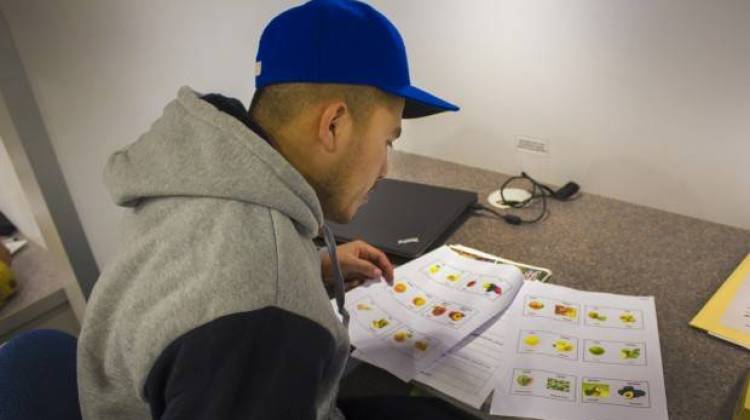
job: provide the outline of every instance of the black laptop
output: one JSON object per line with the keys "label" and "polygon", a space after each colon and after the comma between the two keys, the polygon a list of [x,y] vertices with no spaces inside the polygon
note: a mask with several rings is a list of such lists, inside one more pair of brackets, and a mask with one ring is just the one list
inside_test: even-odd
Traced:
{"label": "black laptop", "polygon": [[370,194],[368,202],[360,208],[352,222],[346,225],[329,223],[338,241],[345,242],[357,239],[361,239],[391,255],[406,258],[414,258],[441,244],[467,217],[469,208],[479,200],[476,192],[453,189],[390,179],[382,179]]}

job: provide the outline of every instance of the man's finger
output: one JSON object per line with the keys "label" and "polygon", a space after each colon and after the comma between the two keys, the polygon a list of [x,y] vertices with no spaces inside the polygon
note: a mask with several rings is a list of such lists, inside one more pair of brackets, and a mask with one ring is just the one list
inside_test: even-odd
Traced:
{"label": "man's finger", "polygon": [[393,272],[394,269],[392,264],[384,252],[362,241],[361,247],[362,251],[362,257],[366,258],[376,264],[381,269],[388,284],[392,284],[394,275]]}
{"label": "man's finger", "polygon": [[347,278],[353,274],[355,275],[354,277],[355,279],[357,274],[368,278],[380,278],[383,274],[383,270],[368,260],[368,259],[359,258],[353,259],[347,264],[349,273],[347,273]]}

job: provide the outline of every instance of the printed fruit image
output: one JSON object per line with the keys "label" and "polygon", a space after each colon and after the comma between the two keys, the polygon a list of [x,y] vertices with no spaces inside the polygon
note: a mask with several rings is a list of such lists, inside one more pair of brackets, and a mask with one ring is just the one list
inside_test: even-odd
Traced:
{"label": "printed fruit image", "polygon": [[461,320],[465,317],[465,314],[463,312],[457,311],[451,311],[448,316],[452,321],[457,322]]}
{"label": "printed fruit image", "polygon": [[610,388],[608,384],[595,383],[591,383],[583,382],[583,391],[584,395],[593,397],[604,398],[608,398],[609,394],[610,394],[609,389]]}
{"label": "printed fruit image", "polygon": [[620,320],[625,323],[628,324],[635,323],[636,321],[636,317],[631,313],[622,313],[624,314],[620,315]]}
{"label": "printed fruit image", "polygon": [[595,311],[591,311],[588,313],[588,317],[595,320],[602,321],[602,322],[607,320],[607,317]]}
{"label": "printed fruit image", "polygon": [[529,376],[525,374],[520,375],[516,377],[516,382],[521,386],[526,386],[530,385],[533,381],[533,377]]}
{"label": "printed fruit image", "polygon": [[418,340],[414,343],[414,347],[418,350],[424,352],[428,350],[429,346],[429,342],[425,340]]}
{"label": "printed fruit image", "polygon": [[524,338],[524,343],[529,346],[535,346],[539,344],[540,340],[539,336],[533,335],[529,335]]}
{"label": "printed fruit image", "polygon": [[435,274],[439,272],[441,268],[441,265],[439,264],[434,264],[430,266],[428,270],[430,274]]}
{"label": "printed fruit image", "polygon": [[403,342],[412,337],[411,333],[407,331],[397,331],[399,332],[395,333],[393,337],[394,341],[399,342]]}
{"label": "printed fruit image", "polygon": [[414,298],[413,297],[412,304],[413,302],[414,306],[419,307],[423,306],[426,302],[426,300],[424,297],[418,296]]}
{"label": "printed fruit image", "polygon": [[562,339],[557,339],[553,344],[553,346],[557,352],[565,352],[563,353],[571,352],[574,348],[574,346],[570,341]]}
{"label": "printed fruit image", "polygon": [[622,358],[625,359],[638,359],[640,356],[640,348],[632,348],[634,349],[623,348],[620,353]]}
{"label": "printed fruit image", "polygon": [[460,278],[461,277],[457,274],[450,274],[446,276],[446,279],[452,282],[455,282],[459,280]]}
{"label": "printed fruit image", "polygon": [[477,282],[475,281],[477,280],[472,280],[467,283],[466,287],[470,288],[475,286]]}
{"label": "printed fruit image", "polygon": [[502,292],[501,287],[493,283],[484,283],[482,286],[484,290],[488,293],[493,292],[499,296]]}
{"label": "printed fruit image", "polygon": [[577,317],[577,312],[576,308],[563,305],[555,305],[555,314],[558,315],[564,316],[572,319]]}
{"label": "printed fruit image", "polygon": [[435,316],[440,316],[444,314],[447,310],[448,309],[444,306],[440,305],[435,305],[432,310],[432,315]]}
{"label": "printed fruit image", "polygon": [[404,293],[407,289],[407,288],[406,284],[399,282],[394,285],[393,290],[397,293]]}
{"label": "printed fruit image", "polygon": [[635,388],[631,386],[627,386],[617,391],[620,395],[629,400],[647,395],[645,391]]}
{"label": "printed fruit image", "polygon": [[603,347],[599,346],[593,346],[588,349],[588,351],[592,354],[598,356],[602,355],[605,353],[605,349]]}
{"label": "printed fruit image", "polygon": [[356,305],[356,309],[360,311],[368,311],[372,309],[370,305],[363,303],[361,303]]}
{"label": "printed fruit image", "polygon": [[371,321],[373,322],[372,323],[373,328],[380,329],[381,329],[389,325],[389,321],[387,319],[383,318],[380,319]]}
{"label": "printed fruit image", "polygon": [[561,379],[551,378],[547,378],[546,388],[552,390],[564,392],[570,392],[570,381]]}
{"label": "printed fruit image", "polygon": [[528,305],[531,309],[538,310],[544,308],[544,304],[538,301],[530,301]]}

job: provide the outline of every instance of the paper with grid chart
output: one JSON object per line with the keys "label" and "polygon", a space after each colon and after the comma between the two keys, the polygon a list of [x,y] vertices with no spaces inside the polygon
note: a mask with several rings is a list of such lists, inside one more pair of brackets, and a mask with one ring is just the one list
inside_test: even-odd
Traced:
{"label": "paper with grid chart", "polygon": [[565,287],[535,282],[526,282],[506,314],[514,322],[507,323],[505,331],[507,339],[506,366],[494,392],[491,409],[492,414],[535,418],[617,420],[667,419],[667,408],[654,298],[579,291]]}
{"label": "paper with grid chart", "polygon": [[431,366],[435,361],[481,326],[507,308],[524,282],[522,272],[514,266],[491,263],[463,257],[444,246],[395,269],[394,286],[379,282],[356,288],[346,294],[346,307],[351,315],[349,331],[352,344],[357,348],[357,357],[386,370],[403,380],[407,381],[415,378],[419,372]]}

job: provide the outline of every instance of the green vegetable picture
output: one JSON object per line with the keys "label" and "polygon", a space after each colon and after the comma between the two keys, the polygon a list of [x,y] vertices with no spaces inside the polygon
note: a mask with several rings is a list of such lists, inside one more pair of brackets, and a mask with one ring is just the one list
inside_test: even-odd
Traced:
{"label": "green vegetable picture", "polygon": [[590,353],[596,356],[600,356],[604,354],[605,353],[605,349],[603,347],[599,346],[593,346],[588,349],[588,350]]}
{"label": "green vegetable picture", "polygon": [[570,392],[570,381],[565,380],[561,379],[549,378],[547,380],[546,388],[552,390],[564,392]]}
{"label": "green vegetable picture", "polygon": [[586,396],[595,397],[604,399],[609,397],[610,391],[610,387],[608,384],[596,383],[591,383],[583,382],[583,394]]}
{"label": "green vegetable picture", "polygon": [[525,386],[523,387],[530,385],[533,381],[533,377],[524,374],[520,374],[522,375],[517,376],[516,381],[520,386]]}
{"label": "green vegetable picture", "polygon": [[622,358],[627,360],[638,359],[640,356],[640,348],[628,349],[629,348],[625,348],[621,349],[621,356]]}
{"label": "green vegetable picture", "polygon": [[604,322],[605,321],[607,320],[607,317],[604,315],[597,313],[599,312],[594,311],[590,311],[588,314],[588,316],[589,318]]}
{"label": "green vegetable picture", "polygon": [[617,391],[617,392],[625,398],[629,400],[645,396],[646,392],[642,390],[635,388],[631,386],[627,386]]}

